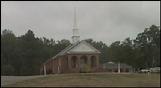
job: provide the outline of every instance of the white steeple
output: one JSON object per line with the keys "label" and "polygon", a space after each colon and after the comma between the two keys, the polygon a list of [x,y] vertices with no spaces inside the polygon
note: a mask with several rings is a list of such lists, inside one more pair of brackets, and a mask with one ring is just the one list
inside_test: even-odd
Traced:
{"label": "white steeple", "polygon": [[76,15],[77,17],[76,12],[76,7],[74,7],[74,20],[73,29],[73,33],[72,40],[73,44],[79,41],[80,39],[79,32],[77,26],[77,19]]}

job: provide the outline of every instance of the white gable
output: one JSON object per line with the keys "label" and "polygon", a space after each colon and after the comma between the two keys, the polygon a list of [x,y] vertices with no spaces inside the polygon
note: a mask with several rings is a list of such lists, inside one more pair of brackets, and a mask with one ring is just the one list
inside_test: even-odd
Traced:
{"label": "white gable", "polygon": [[70,52],[97,52],[97,50],[91,46],[84,42],[81,42],[81,43],[74,47],[72,47],[74,48],[69,51]]}

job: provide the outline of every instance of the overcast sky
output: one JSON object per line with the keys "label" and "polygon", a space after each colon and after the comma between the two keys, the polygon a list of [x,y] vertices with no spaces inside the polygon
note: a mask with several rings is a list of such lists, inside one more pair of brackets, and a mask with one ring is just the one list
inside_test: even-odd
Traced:
{"label": "overcast sky", "polygon": [[143,32],[144,28],[148,27],[153,24],[158,25],[160,25],[160,2],[158,1],[5,1],[1,2],[1,29],[8,29],[12,30],[15,35],[18,36],[22,35],[26,33],[28,29],[30,29],[34,31],[36,37],[41,37],[52,38],[56,40],[67,39],[71,41],[72,31],[73,26],[74,12],[73,7],[76,6],[77,8],[77,22],[79,30],[81,40],[84,39],[91,38],[96,41],[102,41],[109,45],[113,42],[118,40],[121,41],[128,37],[132,38],[132,39],[136,37],[138,33]]}

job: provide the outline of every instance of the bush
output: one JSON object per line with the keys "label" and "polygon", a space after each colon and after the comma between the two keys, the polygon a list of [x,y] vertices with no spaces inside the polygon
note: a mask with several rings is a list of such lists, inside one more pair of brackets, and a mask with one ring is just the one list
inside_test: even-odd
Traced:
{"label": "bush", "polygon": [[1,71],[1,75],[13,75],[15,69],[14,69],[12,65],[7,64],[7,65],[2,66],[1,69],[2,73]]}
{"label": "bush", "polygon": [[84,66],[81,70],[81,72],[86,73],[92,72],[91,71],[90,65],[86,64],[84,64]]}

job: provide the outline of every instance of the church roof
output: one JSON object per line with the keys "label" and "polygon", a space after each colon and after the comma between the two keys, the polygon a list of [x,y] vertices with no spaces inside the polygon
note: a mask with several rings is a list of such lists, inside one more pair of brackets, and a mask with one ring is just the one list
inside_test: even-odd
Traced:
{"label": "church roof", "polygon": [[[101,52],[92,46],[84,40],[77,42],[71,45],[70,45],[56,55],[57,56],[52,57],[52,59],[54,59],[58,56],[61,56],[67,54],[78,53],[101,53]],[[81,51],[82,50],[78,51],[79,48],[75,49],[73,49],[81,44],[85,44],[83,45],[87,46],[86,49],[87,47],[92,50],[85,50],[84,48],[84,52],[83,50]],[[93,52],[91,52],[91,51],[92,51]]]}

